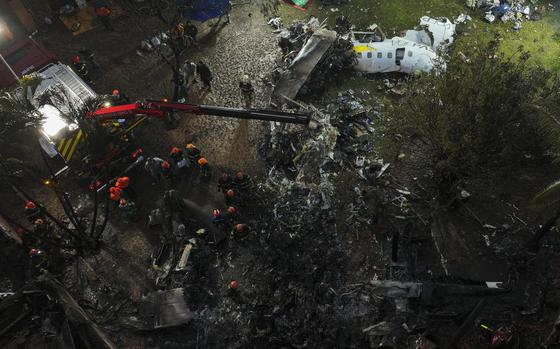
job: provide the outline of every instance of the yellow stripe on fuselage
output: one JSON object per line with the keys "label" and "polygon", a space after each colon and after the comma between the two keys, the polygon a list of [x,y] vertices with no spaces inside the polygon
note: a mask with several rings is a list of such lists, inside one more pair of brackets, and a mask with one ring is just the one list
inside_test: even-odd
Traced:
{"label": "yellow stripe on fuselage", "polygon": [[365,45],[356,45],[352,47],[354,51],[359,53],[363,52],[372,51],[376,51],[376,49],[372,47]]}

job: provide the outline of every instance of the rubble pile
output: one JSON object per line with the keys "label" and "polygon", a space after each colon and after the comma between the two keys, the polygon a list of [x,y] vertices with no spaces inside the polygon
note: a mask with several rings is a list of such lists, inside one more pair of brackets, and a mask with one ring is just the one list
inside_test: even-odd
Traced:
{"label": "rubble pile", "polygon": [[480,8],[486,10],[484,18],[490,23],[492,23],[499,19],[502,23],[509,22],[513,23],[512,29],[517,30],[522,29],[522,20],[538,20],[542,16],[538,13],[536,5],[537,1],[531,0],[511,0],[507,1],[489,0],[467,0],[466,5],[471,8]]}
{"label": "rubble pile", "polygon": [[303,84],[299,90],[298,96],[319,97],[328,83],[334,81],[341,73],[350,69],[357,63],[352,43],[348,36],[336,35],[333,31],[333,38],[336,37],[324,53],[318,53],[317,48],[321,45],[312,40],[313,35],[324,30],[324,20],[321,24],[317,18],[313,17],[307,22],[299,21],[295,21],[287,28],[283,29],[279,29],[281,22],[279,18],[271,19],[268,23],[275,27],[279,33],[279,45],[283,53],[284,70],[287,71],[294,69],[295,64],[315,54],[319,55],[316,62],[311,67],[305,68],[308,70],[307,74],[302,74]]}

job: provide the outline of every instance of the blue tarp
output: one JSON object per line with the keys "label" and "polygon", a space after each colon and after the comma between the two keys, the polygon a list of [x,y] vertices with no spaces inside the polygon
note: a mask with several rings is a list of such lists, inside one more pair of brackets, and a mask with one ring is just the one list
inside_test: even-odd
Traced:
{"label": "blue tarp", "polygon": [[[203,22],[213,18],[225,15],[230,9],[230,0],[194,0],[188,10],[183,13],[185,20],[190,20]],[[180,5],[185,1],[176,1]]]}

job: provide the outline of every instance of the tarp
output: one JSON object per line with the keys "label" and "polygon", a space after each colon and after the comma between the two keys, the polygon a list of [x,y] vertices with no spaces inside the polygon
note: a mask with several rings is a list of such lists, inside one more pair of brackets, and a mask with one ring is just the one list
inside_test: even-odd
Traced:
{"label": "tarp", "polygon": [[[195,0],[192,6],[188,10],[183,13],[185,20],[199,21],[203,22],[213,18],[219,17],[225,15],[229,10],[231,5],[229,0]],[[180,5],[180,0],[176,2]]]}
{"label": "tarp", "polygon": [[302,7],[306,6],[306,4],[310,1],[308,0],[290,0],[290,2],[291,2],[298,6]]}
{"label": "tarp", "polygon": [[283,0],[284,3],[297,9],[304,11],[306,11],[307,6],[311,3],[311,0]]}

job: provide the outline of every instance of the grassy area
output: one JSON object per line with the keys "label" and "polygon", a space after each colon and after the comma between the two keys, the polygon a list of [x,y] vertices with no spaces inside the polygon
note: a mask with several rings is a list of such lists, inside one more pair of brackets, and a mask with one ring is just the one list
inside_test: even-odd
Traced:
{"label": "grassy area", "polygon": [[[378,24],[389,37],[396,35],[402,30],[412,28],[417,25],[420,17],[426,15],[436,17],[444,16],[452,19],[463,13],[470,14],[474,21],[458,26],[459,33],[454,48],[461,50],[468,56],[469,50],[490,39],[497,33],[502,37],[502,48],[506,54],[513,52],[521,45],[531,53],[532,62],[556,71],[560,71],[560,34],[560,11],[556,9],[547,11],[543,19],[539,21],[524,21],[521,31],[512,31],[512,23],[487,23],[482,19],[483,11],[470,11],[464,4],[463,0],[354,0],[350,3],[338,6],[321,7],[319,1],[314,1],[306,13],[286,5],[280,5],[280,15],[286,25],[295,19],[304,19],[311,15],[317,16],[322,20],[327,17],[329,23],[333,24],[337,16],[346,15],[357,28],[362,29],[374,23]],[[560,1],[555,1],[555,7],[560,7]]]}

